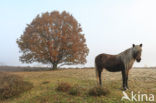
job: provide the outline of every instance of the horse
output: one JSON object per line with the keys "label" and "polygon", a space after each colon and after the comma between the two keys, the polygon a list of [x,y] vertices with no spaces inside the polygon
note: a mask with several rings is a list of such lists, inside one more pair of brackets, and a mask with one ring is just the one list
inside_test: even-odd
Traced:
{"label": "horse", "polygon": [[116,55],[106,54],[105,53],[97,55],[95,58],[95,65],[96,75],[99,82],[100,86],[102,86],[101,75],[101,74],[103,70],[104,69],[105,69],[110,72],[121,72],[122,76],[122,80],[123,90],[127,90],[128,88],[128,77],[129,71],[132,67],[135,61],[139,62],[141,61],[142,45],[143,44],[137,45],[133,44],[131,48],[129,48],[122,52]]}

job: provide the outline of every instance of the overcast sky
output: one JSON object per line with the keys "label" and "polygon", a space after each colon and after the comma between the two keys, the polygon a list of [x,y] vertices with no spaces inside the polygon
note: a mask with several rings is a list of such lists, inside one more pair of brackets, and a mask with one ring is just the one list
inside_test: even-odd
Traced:
{"label": "overcast sky", "polygon": [[[143,50],[142,59],[141,63],[135,63],[135,66],[156,66],[156,6],[156,0],[24,0],[1,0],[0,3],[0,65],[6,65],[21,66],[28,65],[20,63],[19,58],[20,54],[19,49],[16,43],[16,39],[20,37],[24,30],[27,24],[31,23],[34,17],[35,18],[37,14],[40,14],[46,12],[50,12],[54,10],[57,10],[61,12],[65,10],[74,16],[81,25],[87,41],[88,48],[90,49],[89,54],[87,58],[87,62],[85,66],[94,66],[94,60],[95,56],[101,53],[117,54],[126,49],[131,47],[133,43],[138,44],[143,43]],[[36,66],[38,64],[32,64],[32,66]]]}

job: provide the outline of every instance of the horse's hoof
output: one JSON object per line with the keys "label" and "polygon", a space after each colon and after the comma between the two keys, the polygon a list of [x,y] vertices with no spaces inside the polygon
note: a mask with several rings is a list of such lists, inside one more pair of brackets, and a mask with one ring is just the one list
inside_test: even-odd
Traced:
{"label": "horse's hoof", "polygon": [[125,87],[122,89],[125,91],[128,89]]}

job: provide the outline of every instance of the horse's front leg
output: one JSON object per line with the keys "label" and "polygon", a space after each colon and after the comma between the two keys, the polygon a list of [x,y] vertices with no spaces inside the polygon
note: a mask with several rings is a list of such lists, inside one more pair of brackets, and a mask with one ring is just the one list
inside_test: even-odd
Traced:
{"label": "horse's front leg", "polygon": [[123,90],[126,90],[127,88],[126,83],[127,85],[126,79],[127,81],[126,77],[126,73],[125,69],[122,70],[122,74],[123,86]]}
{"label": "horse's front leg", "polygon": [[129,89],[128,84],[128,74],[126,77],[126,88]]}
{"label": "horse's front leg", "polygon": [[129,89],[128,84],[128,78],[129,70],[130,69],[126,70],[126,85],[127,89]]}

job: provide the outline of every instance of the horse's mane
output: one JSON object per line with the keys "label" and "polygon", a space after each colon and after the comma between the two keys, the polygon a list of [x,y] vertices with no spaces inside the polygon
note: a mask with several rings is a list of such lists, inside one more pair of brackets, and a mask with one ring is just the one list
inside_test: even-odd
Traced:
{"label": "horse's mane", "polygon": [[133,57],[133,52],[132,48],[133,47],[129,48],[120,53],[118,54],[120,55],[118,55],[121,60],[122,60],[124,64],[127,68],[131,68],[135,60]]}
{"label": "horse's mane", "polygon": [[133,47],[129,48],[118,54],[118,55],[122,56],[125,55],[129,55],[127,54],[132,53],[132,48]]}

